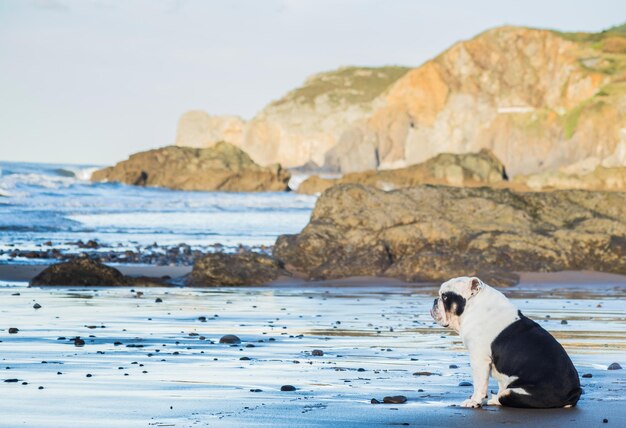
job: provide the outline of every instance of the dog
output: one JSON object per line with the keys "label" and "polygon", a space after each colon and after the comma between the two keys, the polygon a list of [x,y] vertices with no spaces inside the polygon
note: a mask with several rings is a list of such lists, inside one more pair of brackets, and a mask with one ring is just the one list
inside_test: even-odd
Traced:
{"label": "dog", "polygon": [[441,284],[438,297],[434,301],[430,314],[439,325],[453,329],[459,334],[469,353],[474,389],[472,396],[462,403],[462,407],[477,408],[482,406],[487,395],[490,374],[497,380],[499,388],[497,396],[492,395],[487,404],[523,408],[554,408],[575,406],[582,393],[578,373],[566,352],[553,336],[535,322],[525,316],[500,292],[475,277],[458,277]]}

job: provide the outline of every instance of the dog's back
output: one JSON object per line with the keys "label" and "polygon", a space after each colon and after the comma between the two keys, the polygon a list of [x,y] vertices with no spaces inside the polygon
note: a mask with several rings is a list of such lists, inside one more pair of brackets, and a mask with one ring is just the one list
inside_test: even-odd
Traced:
{"label": "dog's back", "polygon": [[554,408],[576,405],[582,392],[578,374],[571,360],[564,349],[555,338],[538,324],[519,312],[520,319],[507,327],[498,335],[492,344],[492,358],[493,364],[497,371],[506,375],[517,378],[508,385],[509,393],[498,398],[501,405],[513,407],[536,408]]}

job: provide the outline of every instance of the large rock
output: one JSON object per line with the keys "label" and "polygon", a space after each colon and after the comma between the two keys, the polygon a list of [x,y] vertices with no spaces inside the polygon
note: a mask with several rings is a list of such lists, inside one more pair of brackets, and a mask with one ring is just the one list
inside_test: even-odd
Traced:
{"label": "large rock", "polygon": [[279,236],[274,249],[274,256],[285,263],[286,269],[313,279],[324,279],[354,276],[386,276],[411,281],[441,281],[460,275],[478,275],[497,285],[515,282],[517,271],[593,270],[626,274],[626,193],[575,191],[518,193],[505,189],[481,188],[465,188],[427,185],[388,192],[361,185],[348,184],[331,187],[319,198],[309,223],[300,234]]}
{"label": "large rock", "polygon": [[30,286],[124,286],[131,285],[132,282],[118,270],[88,258],[80,258],[71,261],[54,264],[48,267],[41,272],[30,281]]}
{"label": "large rock", "polygon": [[375,170],[358,173],[347,174],[338,179],[325,179],[315,176],[311,176],[298,187],[298,192],[308,194],[318,193],[336,184],[356,183],[369,185],[384,190],[390,190],[424,184],[442,184],[456,186],[496,185],[505,182],[508,178],[504,166],[490,151],[483,149],[479,153],[461,154],[441,154],[422,163],[404,168],[385,170]]}
{"label": "large rock", "polygon": [[[472,39],[457,43],[433,59],[416,68],[346,68],[313,76],[305,84],[270,104],[245,125],[240,145],[261,165],[279,162],[289,168],[313,161],[318,165],[346,173],[381,168],[397,168],[422,162],[441,153],[471,153],[487,148],[506,164],[511,176],[533,174],[581,164],[590,160],[605,168],[626,166],[626,87],[626,35],[621,27],[598,33],[567,33],[506,26],[484,32]],[[197,121],[180,120],[179,135],[191,134],[195,138],[180,138],[178,144],[197,146],[209,145],[224,134],[221,118],[205,132],[198,132]]]}
{"label": "large rock", "polygon": [[138,153],[112,167],[105,168],[94,172],[91,178],[94,181],[117,181],[132,185],[149,186],[157,186],[183,190],[228,191],[287,191],[290,174],[279,165],[264,168],[257,164],[243,151],[228,143],[222,142],[205,149],[170,146]]}
{"label": "large rock", "polygon": [[191,273],[186,280],[187,284],[193,286],[231,286],[262,285],[277,279],[281,275],[287,274],[282,268],[282,264],[272,257],[262,254],[251,252],[244,252],[235,254],[213,253],[205,256],[195,262]]}

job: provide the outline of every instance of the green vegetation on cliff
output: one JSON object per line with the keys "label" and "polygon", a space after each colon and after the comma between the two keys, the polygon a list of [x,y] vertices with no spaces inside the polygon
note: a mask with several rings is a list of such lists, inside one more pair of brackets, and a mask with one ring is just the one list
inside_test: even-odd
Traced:
{"label": "green vegetation on cliff", "polygon": [[372,101],[381,94],[393,83],[405,74],[411,68],[396,66],[387,66],[385,67],[344,67],[333,71],[321,73],[310,77],[302,86],[291,91],[284,97],[271,104],[275,106],[290,102],[296,102],[302,104],[313,104],[318,97],[326,95],[331,102],[338,103],[346,102],[350,104],[365,103]]}

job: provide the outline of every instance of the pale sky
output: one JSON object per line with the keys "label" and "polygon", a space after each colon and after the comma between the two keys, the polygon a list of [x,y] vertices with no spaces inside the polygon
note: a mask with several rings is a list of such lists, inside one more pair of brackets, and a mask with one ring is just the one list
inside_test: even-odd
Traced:
{"label": "pale sky", "polygon": [[225,1],[163,0],[79,0],[0,0],[0,159],[39,162],[112,164],[135,152],[174,143],[177,120],[183,112],[198,108],[213,114],[236,114],[249,119],[265,105],[303,82],[311,74],[348,65],[402,65],[417,66],[461,39],[467,39],[489,28],[507,24],[575,31],[597,31],[626,21],[626,1],[622,0],[510,0],[443,1],[361,0],[231,0]]}

